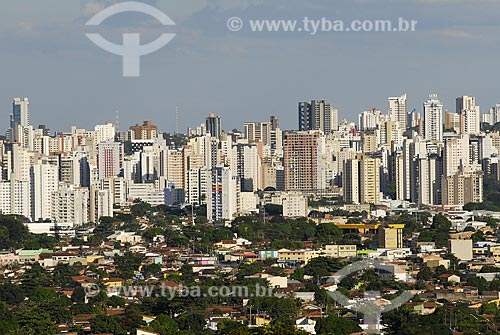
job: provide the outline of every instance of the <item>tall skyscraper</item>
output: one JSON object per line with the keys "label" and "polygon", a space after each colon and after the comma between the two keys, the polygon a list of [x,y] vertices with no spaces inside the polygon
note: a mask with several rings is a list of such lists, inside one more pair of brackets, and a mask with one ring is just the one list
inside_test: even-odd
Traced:
{"label": "tall skyscraper", "polygon": [[261,176],[260,171],[261,161],[258,152],[258,145],[250,143],[237,143],[232,147],[233,155],[237,158],[232,161],[232,168],[234,173],[238,176],[240,184],[240,188],[242,192],[254,192],[259,188]]}
{"label": "tall skyscraper", "polygon": [[318,130],[322,131],[324,134],[328,134],[334,131],[338,130],[338,110],[332,107],[330,103],[325,102],[325,100],[313,100],[310,102],[299,102],[298,107],[299,127],[299,131]]}
{"label": "tall skyscraper", "polygon": [[233,175],[230,167],[222,166],[216,166],[212,168],[211,175],[207,184],[207,217],[210,222],[214,222],[220,220],[232,220],[234,215],[238,210],[238,198],[239,192],[237,180],[237,177]]}
{"label": "tall skyscraper", "polygon": [[480,107],[475,104],[475,98],[467,96],[456,97],[456,111],[460,116],[460,130],[462,134],[480,134],[480,122],[481,118],[480,111]]}
{"label": "tall skyscraper", "polygon": [[456,113],[459,114],[463,111],[472,109],[476,106],[475,103],[475,97],[466,96],[456,97]]}
{"label": "tall skyscraper", "polygon": [[424,110],[424,136],[426,140],[435,141],[441,142],[443,138],[443,123],[442,121],[443,105],[438,99],[437,94],[431,94],[426,102],[425,101],[423,106]]}
{"label": "tall skyscraper", "polygon": [[372,158],[365,155],[358,155],[357,159],[349,159],[345,162],[343,170],[343,186],[344,200],[347,202],[357,204],[379,204],[380,188],[380,159],[376,158]]}
{"label": "tall skyscraper", "polygon": [[26,127],[30,125],[29,114],[29,98],[15,98],[13,101],[13,109],[11,117],[11,128],[15,128],[16,124],[21,126]]}
{"label": "tall skyscraper", "polygon": [[221,117],[220,116],[216,116],[214,113],[210,113],[208,117],[206,119],[206,130],[212,137],[219,138],[222,133]]}
{"label": "tall skyscraper", "polygon": [[288,191],[295,190],[303,191],[308,190],[316,190],[318,185],[318,144],[319,132],[285,132],[283,137],[284,165],[285,189]]}
{"label": "tall skyscraper", "polygon": [[28,98],[14,98],[12,112],[10,116],[10,128],[8,132],[8,137],[11,142],[17,142],[21,143],[23,147],[30,148],[30,140],[32,143],[32,134],[33,130],[30,126],[29,111],[29,102]]}
{"label": "tall skyscraper", "polygon": [[407,98],[406,94],[399,97],[388,97],[389,111],[389,115],[393,121],[399,122],[401,129],[406,130],[407,124]]}
{"label": "tall skyscraper", "polygon": [[123,165],[124,151],[122,143],[118,142],[109,141],[107,142],[102,142],[98,144],[98,159],[99,179],[109,178],[118,176],[121,172]]}
{"label": "tall skyscraper", "polygon": [[53,214],[53,195],[58,189],[59,180],[58,175],[58,166],[47,160],[42,160],[31,167],[31,200],[32,220],[34,221],[51,219]]}

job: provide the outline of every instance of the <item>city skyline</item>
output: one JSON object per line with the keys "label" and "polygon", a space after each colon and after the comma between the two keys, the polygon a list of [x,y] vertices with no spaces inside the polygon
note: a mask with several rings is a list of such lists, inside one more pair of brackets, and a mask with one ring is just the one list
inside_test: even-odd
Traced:
{"label": "city skyline", "polygon": [[[279,127],[283,130],[322,130],[319,126],[315,128],[301,129],[301,120],[297,121],[297,102],[299,106],[299,119],[301,104],[315,102],[326,104],[332,111],[332,116],[335,115],[338,123],[345,121],[355,123],[358,127],[362,121],[358,119],[365,113],[378,110],[382,115],[390,116],[396,122],[399,116],[394,115],[391,109],[393,101],[404,98],[403,108],[407,114],[404,126],[411,125],[411,117],[414,112],[419,113],[422,119],[425,119],[425,104],[435,100],[440,103],[439,109],[441,110],[439,123],[446,125],[448,124],[446,120],[447,114],[458,115],[457,122],[460,122],[461,113],[458,109],[459,99],[474,98],[472,111],[477,112],[472,115],[474,130],[479,129],[479,125],[476,121],[479,114],[479,122],[483,122],[481,115],[490,114],[492,109],[496,110],[495,117],[500,123],[500,100],[489,105],[478,103],[475,95],[458,95],[452,99],[454,105],[449,108],[442,101],[450,100],[449,96],[444,98],[437,93],[430,93],[420,102],[415,103],[415,107],[407,103],[409,95],[406,91],[402,96],[386,96],[384,108],[374,106],[360,110],[349,118],[343,117],[341,112],[332,101],[322,97],[315,97],[307,103],[307,99],[296,100],[293,119],[291,114],[287,120],[275,115],[280,121],[280,125],[290,125],[290,127]],[[119,130],[126,130],[131,126],[140,126],[147,118],[143,117],[135,118],[129,123],[124,123],[118,110],[111,113],[109,118],[101,122],[83,122],[79,124],[73,123],[69,120],[68,127],[61,129],[57,129],[43,119],[36,111],[30,114],[32,99],[25,96],[18,96],[10,100],[10,108],[21,102],[27,103],[28,117],[28,124],[36,128],[41,125],[51,131],[64,132],[70,131],[72,126],[81,127],[92,127],[97,124],[112,123],[119,126]],[[217,127],[223,127],[217,131],[229,132],[234,129],[245,132],[245,123],[255,122],[256,117],[239,120],[235,125],[228,126],[223,115],[209,112],[185,127],[178,129],[180,134],[187,134],[188,130],[203,124],[207,125],[208,119],[217,118]],[[160,125],[161,130],[166,133],[176,133],[177,127],[175,121],[162,125],[157,119],[153,118],[151,120]],[[5,117],[11,121],[5,123],[5,129],[0,129],[0,134],[6,134],[9,122],[12,128],[14,114],[12,110]],[[470,111],[464,109],[467,121],[471,117],[466,115]],[[266,119],[273,113],[262,116],[262,120]],[[461,132],[473,132],[462,129]],[[177,117],[174,111],[173,118]]]}
{"label": "city skyline", "polygon": [[[40,116],[34,123],[42,123],[42,114],[53,129],[69,129],[70,123],[90,127],[88,115],[100,123],[113,120],[115,111],[119,110],[123,124],[133,124],[138,112],[162,125],[168,131],[175,131],[175,110],[179,107],[180,129],[184,129],[212,111],[226,119],[226,125],[233,128],[244,115],[256,115],[263,119],[268,115],[275,115],[281,119],[285,130],[295,126],[296,101],[324,98],[339,109],[339,119],[354,119],[356,114],[366,109],[385,107],[387,97],[408,93],[408,109],[418,108],[430,92],[438,92],[446,109],[453,110],[455,95],[474,95],[481,106],[494,105],[499,99],[494,80],[499,75],[495,57],[500,28],[495,14],[500,7],[500,3],[483,0],[477,1],[413,0],[400,3],[389,0],[377,1],[337,1],[334,7],[327,1],[315,1],[314,5],[299,1],[216,1],[211,4],[201,0],[185,1],[146,1],[169,15],[176,23],[177,37],[163,49],[143,58],[141,78],[122,78],[121,73],[121,58],[98,49],[85,36],[89,29],[83,24],[96,12],[114,1],[91,1],[57,2],[57,15],[49,11],[50,5],[28,0],[18,3],[1,3],[0,8],[5,17],[0,26],[2,44],[10,46],[4,52],[0,71],[8,80],[0,83],[0,115],[8,115],[10,96],[30,96]],[[311,18],[351,19],[359,17],[362,12],[362,19],[395,19],[402,17],[418,20],[417,31],[405,33],[323,33],[313,36],[303,34],[232,32],[227,30],[226,21],[229,17],[286,19],[307,16]],[[132,30],[143,23],[134,16],[126,16],[122,19],[111,21],[97,30],[116,42],[129,23]],[[154,40],[159,34],[157,24],[140,28],[148,31],[147,39]],[[463,51],[465,44],[469,50],[481,50],[472,57]],[[296,80],[297,75],[311,75],[311,80]],[[484,73],[481,80],[462,80],[466,77],[475,78]],[[430,72],[433,76],[432,84],[428,85]],[[30,62],[32,55],[36,55],[37,62]]]}

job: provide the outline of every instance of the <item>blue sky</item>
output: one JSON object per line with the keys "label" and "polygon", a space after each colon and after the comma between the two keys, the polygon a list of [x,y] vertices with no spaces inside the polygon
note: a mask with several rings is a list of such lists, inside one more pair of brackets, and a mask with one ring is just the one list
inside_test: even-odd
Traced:
{"label": "blue sky", "polygon": [[[500,44],[500,0],[258,0],[155,0],[143,1],[157,7],[174,20],[177,26],[167,28],[177,34],[175,39],[162,49],[141,59],[141,77],[124,79],[121,74],[121,58],[101,50],[86,38],[85,32],[98,32],[111,41],[119,43],[123,32],[141,32],[145,42],[154,40],[165,28],[150,18],[136,14],[124,14],[108,19],[100,28],[84,26],[88,19],[106,6],[120,1],[102,0],[13,0],[0,2],[0,112],[3,128],[7,129],[12,97],[29,96],[32,124],[47,124],[52,130],[65,131],[72,125],[89,128],[95,124],[114,120],[116,110],[120,111],[121,129],[150,118],[165,131],[175,131],[175,107],[179,106],[181,130],[201,124],[208,113],[213,112],[222,116],[224,129],[241,128],[244,121],[266,120],[271,113],[279,117],[283,128],[292,129],[297,127],[297,101],[319,98],[327,99],[340,110],[340,117],[355,121],[359,112],[374,107],[387,111],[387,97],[407,93],[409,107],[419,110],[429,93],[437,92],[446,109],[454,110],[454,98],[460,95],[474,95],[484,111],[500,101],[498,85]],[[249,19],[301,19],[305,16],[315,20],[324,17],[334,20],[373,19],[396,20],[401,17],[418,21],[416,32],[398,33],[338,33],[326,32],[311,36],[305,33],[256,33],[244,28],[241,32],[231,32],[226,27],[226,20],[233,16]]]}

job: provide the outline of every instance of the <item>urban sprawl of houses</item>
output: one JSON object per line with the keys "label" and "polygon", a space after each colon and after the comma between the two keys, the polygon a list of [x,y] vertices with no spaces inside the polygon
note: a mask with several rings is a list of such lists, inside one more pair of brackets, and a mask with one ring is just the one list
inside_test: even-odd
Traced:
{"label": "urban sprawl of houses", "polygon": [[[221,117],[211,113],[200,127],[187,129],[187,134],[163,133],[149,120],[121,132],[117,122],[98,125],[91,131],[72,126],[70,132],[51,132],[44,124],[34,128],[30,123],[29,98],[14,98],[9,130],[0,141],[0,334],[112,334],[116,335],[221,334],[452,334],[497,334],[500,328],[500,249],[498,225],[500,221],[500,103],[482,114],[473,96],[457,97],[455,112],[445,111],[436,94],[431,94],[420,112],[408,109],[406,95],[388,98],[388,111],[373,109],[360,113],[357,123],[338,121],[338,110],[324,99],[298,103],[298,130],[282,130],[275,116],[264,122],[244,122],[242,130],[223,131]],[[368,303],[380,310],[373,320],[356,309],[359,304]],[[393,309],[394,299],[405,291],[412,295]],[[365,261],[358,271],[341,275],[350,265]],[[334,299],[339,292],[347,299]]]}

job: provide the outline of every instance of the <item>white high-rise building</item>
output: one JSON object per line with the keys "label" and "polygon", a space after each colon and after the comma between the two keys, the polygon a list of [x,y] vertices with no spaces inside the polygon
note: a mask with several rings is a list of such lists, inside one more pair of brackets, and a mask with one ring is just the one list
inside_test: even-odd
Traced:
{"label": "white high-rise building", "polygon": [[31,218],[31,203],[30,186],[29,181],[18,181],[13,179],[9,181],[0,182],[0,214],[7,215],[13,214],[14,215],[21,215],[27,218]]}
{"label": "white high-rise building", "polygon": [[96,185],[91,185],[90,190],[90,213],[89,222],[99,222],[100,217],[113,217],[113,196],[111,195],[109,190],[102,190],[98,189]]}
{"label": "white high-rise building", "polygon": [[442,119],[443,109],[443,105],[438,99],[437,94],[431,94],[426,102],[424,102],[424,136],[426,140],[441,142],[443,138],[443,124]]}
{"label": "white high-rise building", "polygon": [[191,204],[200,205],[206,203],[207,193],[207,183],[209,180],[211,175],[211,171],[205,168],[193,168],[188,171],[186,181],[186,202]]}
{"label": "white high-rise building", "polygon": [[261,176],[260,170],[261,162],[258,152],[258,148],[256,144],[242,143],[237,143],[232,148],[233,152],[232,156],[237,158],[231,161],[231,166],[233,173],[239,177],[241,192],[251,192],[255,191],[259,188]]}
{"label": "white high-rise building", "polygon": [[89,192],[88,188],[76,187],[72,185],[63,185],[53,194],[52,217],[53,222],[59,223],[70,224],[76,226],[84,224],[89,222]]}
{"label": "white high-rise building", "polygon": [[207,186],[207,215],[209,222],[214,222],[220,220],[233,220],[234,214],[238,212],[238,207],[239,189],[237,179],[233,174],[230,167],[222,166],[214,166],[211,171],[211,176],[208,181]]}
{"label": "white high-rise building", "polygon": [[34,221],[51,219],[53,212],[53,203],[52,199],[53,195],[58,189],[58,166],[49,162],[48,160],[42,160],[31,166],[31,199],[32,203],[31,207],[32,213],[32,220]]}
{"label": "white high-rise building", "polygon": [[380,120],[381,111],[376,109],[371,110],[360,113],[358,118],[359,124],[359,130],[363,131],[368,130],[376,129],[378,124]]}
{"label": "white high-rise building", "polygon": [[460,169],[460,167],[465,167],[469,165],[469,136],[465,134],[457,137],[446,138],[444,145],[443,156],[443,172],[444,176],[452,176],[456,174]]}
{"label": "white high-rise building", "polygon": [[490,109],[488,114],[483,115],[483,122],[486,122],[492,125],[493,125],[496,123],[500,122],[500,104],[496,104],[496,106],[491,108]]}
{"label": "white high-rise building", "polygon": [[115,137],[116,130],[114,124],[113,124],[109,122],[104,125],[96,125],[95,128],[95,133],[96,143],[98,144],[102,142],[114,141]]}
{"label": "white high-rise building", "polygon": [[475,98],[467,96],[456,97],[456,111],[460,116],[460,130],[462,134],[472,134],[472,135],[480,133],[480,122],[481,120],[480,107],[475,104]]}
{"label": "white high-rise building", "polygon": [[406,131],[407,123],[407,98],[406,94],[399,97],[388,97],[389,111],[389,115],[392,121],[399,122],[400,128]]}
{"label": "white high-rise building", "polygon": [[18,143],[12,143],[6,145],[7,149],[3,160],[4,164],[4,168],[5,180],[11,180],[13,179],[23,181],[30,181],[30,168],[31,160],[34,154],[33,152],[28,151],[28,149],[23,147]]}
{"label": "white high-rise building", "polygon": [[107,178],[100,181],[100,190],[107,190],[112,198],[113,204],[120,205],[125,204],[127,200],[127,187],[125,179],[122,177],[115,177],[113,178]]}

